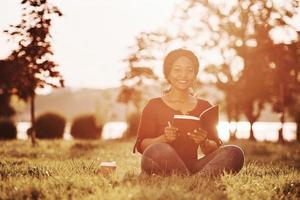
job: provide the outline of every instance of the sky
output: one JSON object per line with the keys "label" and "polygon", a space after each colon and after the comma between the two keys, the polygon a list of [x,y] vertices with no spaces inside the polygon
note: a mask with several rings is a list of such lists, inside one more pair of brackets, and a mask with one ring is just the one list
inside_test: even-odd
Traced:
{"label": "sky", "polygon": [[[134,44],[134,37],[143,31],[151,31],[165,25],[170,19],[176,5],[183,1],[183,0],[105,0],[64,0],[66,1],[52,0],[53,4],[59,7],[64,16],[59,18],[55,18],[51,32],[53,38],[52,42],[54,54],[53,59],[59,65],[59,69],[64,77],[66,86],[76,88],[101,88],[116,87],[120,85],[120,80],[126,69],[126,65],[122,61],[128,54],[128,47]],[[4,58],[17,46],[12,42],[6,40],[10,37],[2,33],[11,24],[18,24],[21,19],[21,11],[20,0],[1,0],[0,9],[0,59]]]}
{"label": "sky", "polygon": [[[175,7],[185,0],[85,0],[67,0],[63,1],[59,0],[50,0],[54,5],[58,6],[64,15],[54,19],[51,33],[53,38],[52,42],[54,54],[53,59],[59,66],[59,68],[65,80],[65,86],[75,88],[101,88],[118,87],[120,84],[120,80],[127,68],[126,63],[121,61],[129,54],[129,47],[135,44],[134,38],[141,32],[146,31],[154,31],[169,24],[172,14],[174,14]],[[18,24],[21,19],[21,9],[20,0],[1,0],[0,7],[0,59],[5,58],[17,46],[12,42],[8,42],[9,35],[3,34],[3,30],[7,29],[10,24]],[[201,65],[212,63],[217,61],[222,62],[217,53],[211,52],[201,52],[202,57],[207,59],[201,59]],[[285,34],[283,29],[279,29],[273,32],[278,38],[287,39],[281,36]],[[299,21],[300,14],[292,22],[300,29]],[[157,65],[154,70],[158,75],[162,77],[162,72]],[[276,0],[280,7],[284,5],[283,0]],[[51,92],[48,90],[37,90],[38,93],[46,93]],[[203,34],[201,38],[206,37]]]}

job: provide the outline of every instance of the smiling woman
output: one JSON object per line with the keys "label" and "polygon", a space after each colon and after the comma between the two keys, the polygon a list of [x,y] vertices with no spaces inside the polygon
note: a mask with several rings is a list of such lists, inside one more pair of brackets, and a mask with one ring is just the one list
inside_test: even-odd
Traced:
{"label": "smiling woman", "polygon": [[[196,98],[190,94],[189,90],[196,78],[198,72],[199,64],[197,57],[191,51],[183,49],[177,49],[170,52],[166,57],[164,61],[164,76],[171,86],[171,90],[161,97],[155,98],[150,100],[143,110],[138,130],[136,143],[134,147],[134,152],[136,148],[142,155],[141,167],[143,172],[150,174],[168,174],[176,173],[187,174],[202,173],[215,176],[220,175],[224,171],[238,172],[242,168],[244,160],[244,156],[243,152],[239,147],[231,145],[221,146],[222,142],[219,138],[216,128],[212,130],[206,131],[199,128],[188,134],[178,134],[178,127],[175,127],[170,124],[174,115],[182,114],[186,114],[197,117],[204,111],[213,106],[205,100]],[[198,160],[197,153],[199,146],[205,155]]]}

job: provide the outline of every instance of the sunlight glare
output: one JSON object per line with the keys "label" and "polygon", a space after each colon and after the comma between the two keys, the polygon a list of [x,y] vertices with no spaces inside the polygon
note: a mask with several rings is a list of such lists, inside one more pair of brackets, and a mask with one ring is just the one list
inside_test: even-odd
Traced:
{"label": "sunlight glare", "polygon": [[[217,126],[217,130],[220,138],[221,139],[225,142],[229,140],[230,136],[230,131],[234,132],[237,128],[236,136],[237,138],[242,139],[248,139],[250,135],[250,123],[245,121],[239,122],[233,122],[229,123],[225,121],[220,121]],[[274,142],[278,140],[278,131],[281,127],[281,123],[279,122],[255,122],[253,125],[254,137],[259,141],[272,141]],[[295,132],[297,127],[295,123],[287,122],[286,122],[283,127],[284,139],[287,141],[291,141],[296,139],[296,137]]]}

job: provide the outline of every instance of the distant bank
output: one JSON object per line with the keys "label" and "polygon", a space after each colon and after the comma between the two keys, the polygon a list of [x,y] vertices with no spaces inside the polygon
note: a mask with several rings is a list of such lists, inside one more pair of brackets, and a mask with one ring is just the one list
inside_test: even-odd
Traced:
{"label": "distant bank", "polygon": [[[120,103],[117,101],[120,88],[95,89],[87,88],[83,89],[65,88],[60,88],[52,90],[54,91],[46,95],[37,95],[36,100],[36,117],[46,112],[53,112],[61,114],[69,121],[80,115],[84,114],[95,113],[106,119],[106,121],[126,121],[126,116],[133,108],[133,106]],[[208,99],[213,105],[217,102],[222,102],[223,97],[222,93],[212,86],[203,86],[200,93],[203,94],[203,98]],[[161,96],[162,92],[162,88],[158,85],[148,85],[142,90],[145,94],[145,101],[151,98]],[[268,122],[279,121],[279,115],[272,113],[270,107],[266,105],[266,109],[262,110],[261,116],[258,121]],[[28,105],[18,106],[16,118],[16,121],[30,121],[30,109]],[[227,119],[224,113],[220,113],[220,119],[226,121]],[[241,121],[247,121],[242,115]]]}
{"label": "distant bank", "polygon": [[[281,126],[281,124],[277,122],[256,122],[254,125],[254,135],[258,141],[278,141],[278,131]],[[241,138],[245,139],[249,137],[250,124],[247,122],[229,123],[225,121],[220,121],[217,128],[220,138],[224,141],[229,141],[229,131],[237,128],[237,135],[236,133],[237,138]],[[126,122],[118,121],[120,122],[110,122],[105,124],[103,128],[102,137],[105,140],[110,139],[121,138],[127,127]],[[291,141],[296,139],[296,123],[290,122],[284,123],[283,134],[286,141]],[[30,122],[18,122],[17,125],[18,133],[17,138],[25,140],[28,138],[26,134],[26,130],[30,127]],[[68,123],[65,130],[64,137],[65,140],[72,140],[72,136],[70,134],[70,124]]]}

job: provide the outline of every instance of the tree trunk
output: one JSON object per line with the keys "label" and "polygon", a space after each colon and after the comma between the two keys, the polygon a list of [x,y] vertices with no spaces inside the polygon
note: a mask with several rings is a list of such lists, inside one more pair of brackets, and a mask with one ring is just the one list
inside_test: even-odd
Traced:
{"label": "tree trunk", "polygon": [[35,146],[36,142],[36,138],[35,123],[35,104],[34,102],[35,98],[35,94],[32,94],[30,99],[30,103],[31,109],[30,107],[31,121],[31,137],[32,145]]}
{"label": "tree trunk", "polygon": [[283,132],[283,128],[285,120],[285,105],[284,92],[285,92],[284,90],[285,88],[283,83],[280,84],[280,89],[281,105],[281,109],[282,107],[280,120],[281,124],[281,127],[278,132],[278,142],[280,143],[284,143]]}
{"label": "tree trunk", "polygon": [[247,116],[248,121],[250,124],[250,135],[249,140],[254,141],[256,141],[256,138],[254,136],[253,125],[258,119],[260,115],[262,107],[258,105],[257,109],[254,108],[255,106],[253,102],[253,100],[251,104],[249,102],[248,108],[247,106],[245,113],[244,111],[246,118]]}
{"label": "tree trunk", "polygon": [[240,119],[239,116],[239,112],[237,104],[235,104],[234,109],[235,111],[234,112],[235,128],[232,132],[231,130],[230,137],[231,137],[230,140],[237,140],[237,136],[236,135],[238,127],[238,123]]}
{"label": "tree trunk", "polygon": [[235,130],[231,131],[230,129],[230,136],[229,140],[232,141],[238,140],[237,139],[236,135],[237,131],[237,127],[236,125]]}
{"label": "tree trunk", "polygon": [[300,144],[300,121],[295,122],[297,123],[296,135],[296,139]]}
{"label": "tree trunk", "polygon": [[283,128],[285,120],[284,112],[283,110],[281,117],[280,116],[281,127],[278,132],[278,142],[280,143],[284,143],[283,132]]}
{"label": "tree trunk", "polygon": [[[229,140],[232,141],[236,140],[236,139],[237,125],[235,129],[236,130],[231,130],[229,127],[229,135],[230,133],[229,137],[230,135]],[[232,115],[228,114],[228,124],[230,125],[232,121],[231,116]]]}
{"label": "tree trunk", "polygon": [[253,126],[254,122],[252,121],[250,121],[250,135],[249,140],[254,141],[256,141],[256,138],[254,136]]}
{"label": "tree trunk", "polygon": [[[227,100],[226,98],[227,106],[226,112],[227,116],[228,124],[230,125],[233,120],[233,115],[234,111],[233,106],[233,102],[232,98],[233,94],[232,93],[228,91]],[[229,140],[232,141],[236,140],[236,128],[235,130],[231,130],[229,127]]]}

